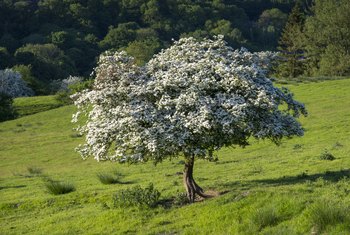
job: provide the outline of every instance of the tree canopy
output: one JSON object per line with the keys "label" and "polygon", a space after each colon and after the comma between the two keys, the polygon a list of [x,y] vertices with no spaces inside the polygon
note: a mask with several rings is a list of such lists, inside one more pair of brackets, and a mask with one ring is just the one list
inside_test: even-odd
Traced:
{"label": "tree canopy", "polygon": [[213,152],[225,146],[247,146],[251,136],[260,139],[269,139],[278,144],[283,137],[299,136],[303,135],[303,130],[295,118],[302,114],[306,115],[304,105],[294,100],[292,95],[288,90],[274,87],[272,82],[266,75],[266,68],[274,54],[268,53],[251,53],[244,49],[236,50],[226,44],[221,35],[214,40],[207,40],[198,41],[193,38],[185,38],[176,42],[169,48],[160,52],[142,67],[136,65],[133,58],[122,52],[108,52],[102,55],[95,70],[96,76],[94,89],[77,94],[75,103],[79,110],[74,119],[82,112],[88,114],[88,122],[78,130],[86,134],[86,142],[79,150],[83,157],[93,156],[97,160],[109,160],[123,162],[143,162],[151,160],[157,163],[166,158],[185,156],[186,165],[184,179],[189,198],[192,202],[195,194],[203,195],[202,190],[192,178],[194,159],[213,159]]}

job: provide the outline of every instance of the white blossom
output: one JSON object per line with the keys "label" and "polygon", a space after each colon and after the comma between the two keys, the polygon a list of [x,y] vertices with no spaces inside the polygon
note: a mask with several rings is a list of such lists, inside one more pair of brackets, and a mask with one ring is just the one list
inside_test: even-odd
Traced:
{"label": "white blossom", "polygon": [[3,93],[11,97],[16,98],[14,97],[30,96],[34,95],[34,94],[33,90],[28,87],[26,83],[22,78],[21,74],[10,69],[6,69],[4,70],[0,70],[0,93]]}
{"label": "white blossom", "polygon": [[79,130],[86,135],[86,143],[78,149],[83,157],[93,156],[96,160],[137,161],[151,160],[158,162],[165,158],[182,154],[195,156],[201,158],[212,158],[212,152],[226,146],[236,145],[245,146],[251,136],[261,139],[267,138],[278,144],[283,137],[299,136],[303,135],[303,129],[296,119],[300,114],[307,115],[304,105],[294,100],[292,94],[285,88],[276,88],[266,74],[270,59],[276,55],[268,52],[250,53],[245,49],[235,50],[228,46],[220,35],[214,40],[197,41],[192,38],[185,38],[178,41],[172,46],[156,55],[143,67],[136,66],[133,59],[124,52],[107,52],[101,55],[94,72],[96,78],[93,90],[80,92],[74,96],[78,111],[72,120],[76,121],[79,113],[85,113],[88,117],[87,121]]}

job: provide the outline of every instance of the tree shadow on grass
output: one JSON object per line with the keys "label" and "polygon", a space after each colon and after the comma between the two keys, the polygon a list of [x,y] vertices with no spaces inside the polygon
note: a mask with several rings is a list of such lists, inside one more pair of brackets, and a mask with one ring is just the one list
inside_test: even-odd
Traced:
{"label": "tree shadow on grass", "polygon": [[283,176],[279,178],[269,179],[250,180],[246,181],[242,180],[243,181],[237,181],[227,182],[220,185],[226,188],[235,188],[240,191],[249,190],[254,187],[261,185],[270,186],[281,186],[286,185],[301,184],[307,182],[313,182],[320,178],[330,182],[337,182],[346,177],[350,178],[350,169],[343,169],[345,170],[333,171],[327,171],[323,173],[312,174],[302,173],[298,175],[290,176]]}
{"label": "tree shadow on grass", "polygon": [[135,181],[119,181],[119,182],[115,184],[134,184],[137,182]]}
{"label": "tree shadow on grass", "polygon": [[278,186],[279,185],[287,185],[304,183],[308,181],[315,181],[320,178],[321,178],[327,181],[333,182],[337,182],[343,178],[346,177],[350,177],[350,169],[345,169],[347,170],[331,171],[327,171],[323,173],[312,174],[310,175],[304,172],[304,173],[294,176],[284,176],[279,178],[273,179],[267,179],[255,180],[249,181],[252,183],[274,185]]}
{"label": "tree shadow on grass", "polygon": [[26,185],[17,185],[13,186],[0,186],[0,190],[7,189],[11,189],[22,188],[26,187]]}

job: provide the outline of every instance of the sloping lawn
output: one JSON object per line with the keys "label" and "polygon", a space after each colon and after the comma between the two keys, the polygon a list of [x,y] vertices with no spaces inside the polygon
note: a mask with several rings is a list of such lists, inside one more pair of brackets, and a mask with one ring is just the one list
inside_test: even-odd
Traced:
{"label": "sloping lawn", "polygon": [[[151,163],[135,165],[121,165],[109,162],[96,163],[93,159],[82,160],[74,150],[84,140],[72,130],[73,126],[70,122],[74,107],[67,106],[5,122],[0,123],[0,234],[178,234],[350,234],[350,79],[287,86],[295,93],[296,99],[305,103],[309,112],[309,117],[300,119],[306,131],[304,137],[285,140],[281,146],[275,146],[271,142],[251,140],[251,145],[244,149],[236,148],[227,148],[217,152],[218,162],[196,161],[194,174],[197,181],[204,189],[219,192],[220,196],[189,205],[174,205],[173,198],[180,200],[179,193],[184,191],[181,174],[183,163],[181,158],[166,161],[156,166]],[[117,191],[139,185],[146,187],[151,181],[161,193],[161,203],[153,209],[131,207],[127,208],[113,206],[113,196]],[[45,186],[48,178],[63,181],[74,185],[76,191],[60,195],[51,195]],[[112,184],[102,184],[96,174],[123,174],[119,182]]]}

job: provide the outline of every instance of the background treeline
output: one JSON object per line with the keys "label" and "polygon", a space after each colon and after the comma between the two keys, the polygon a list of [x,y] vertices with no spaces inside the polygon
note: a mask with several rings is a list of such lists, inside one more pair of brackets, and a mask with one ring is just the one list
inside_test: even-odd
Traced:
{"label": "background treeline", "polygon": [[276,75],[283,77],[314,76],[350,76],[350,0],[314,0],[311,6],[307,8],[298,2],[293,8],[290,14],[280,39],[278,48],[281,53],[281,59],[277,68]]}
{"label": "background treeline", "polygon": [[77,76],[88,76],[95,64],[97,56],[103,51],[109,49],[124,49],[130,54],[136,57],[138,63],[142,64],[162,48],[167,47],[172,41],[184,36],[206,37],[218,34],[224,34],[226,39],[232,46],[237,47],[245,46],[251,50],[274,50],[277,45],[277,41],[287,19],[287,14],[295,3],[290,0],[241,0],[233,1],[211,0],[82,0],[0,0],[0,69],[9,68],[19,71],[30,86],[37,94],[44,94],[52,92],[55,88],[46,86],[52,81],[66,78],[70,75]]}
{"label": "background treeline", "polygon": [[[338,67],[333,66],[341,60],[347,67],[349,62],[344,62],[342,57],[333,58],[336,53],[341,52],[345,57],[349,55],[349,38],[346,32],[339,33],[343,41],[340,48],[335,40],[322,31],[326,28],[333,35],[334,21],[345,19],[349,20],[348,16],[339,12],[346,7],[329,7],[324,19],[313,15],[324,8],[323,3],[349,5],[347,0],[315,0],[316,7],[312,7],[312,0],[304,1],[299,8],[300,20],[295,23],[288,16],[296,1],[292,0],[20,0],[0,0],[0,69],[9,68],[21,73],[22,77],[36,94],[47,94],[56,91],[52,81],[65,79],[70,75],[87,77],[91,72],[100,53],[107,49],[124,50],[135,57],[137,62],[141,64],[148,60],[153,54],[166,47],[175,39],[186,36],[192,36],[200,38],[223,34],[230,45],[236,48],[243,46],[253,51],[268,50],[277,50],[278,45],[284,56],[282,60],[283,66],[279,66],[276,71],[282,76],[295,76],[306,74],[328,73],[327,66],[337,74],[344,75],[350,71],[339,73]],[[292,44],[297,37],[298,44],[291,46],[280,37],[284,28],[285,38],[289,39],[288,33],[293,36]],[[285,26],[288,19],[289,24],[301,27],[297,34],[288,31]],[[309,56],[316,55],[306,62],[306,50]],[[324,47],[328,42],[333,42],[334,46]],[[319,20],[330,26],[319,25]],[[300,63],[303,68],[293,68]],[[321,59],[318,53],[326,53]],[[330,14],[336,8],[336,15]],[[305,36],[306,28],[309,36]]]}

